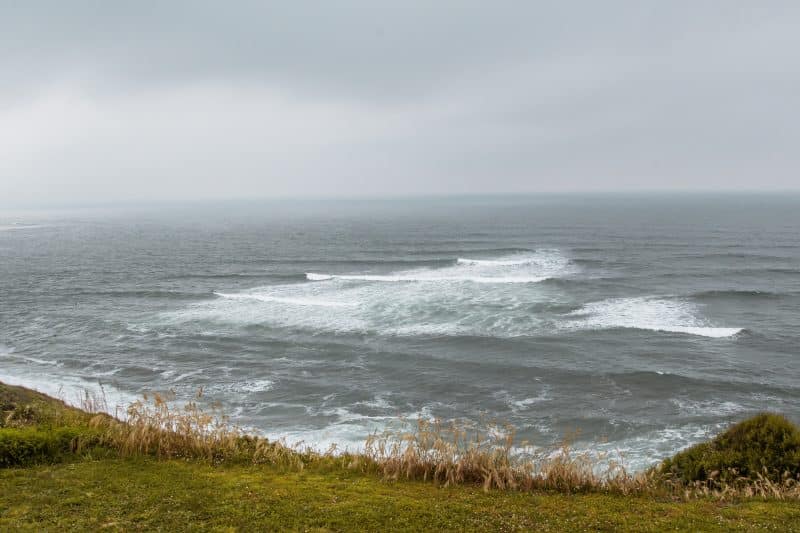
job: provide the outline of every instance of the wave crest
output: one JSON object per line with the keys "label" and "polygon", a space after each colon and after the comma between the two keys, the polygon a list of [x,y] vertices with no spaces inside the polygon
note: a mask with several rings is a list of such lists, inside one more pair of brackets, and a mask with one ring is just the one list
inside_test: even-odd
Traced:
{"label": "wave crest", "polygon": [[309,281],[325,281],[334,280],[380,282],[463,282],[486,283],[537,283],[548,279],[548,277],[538,276],[478,276],[460,275],[443,276],[419,274],[417,275],[346,275],[306,273],[306,276]]}
{"label": "wave crest", "polygon": [[579,318],[569,323],[570,326],[585,329],[605,329],[624,328],[688,334],[713,338],[731,337],[742,332],[744,328],[724,327],[717,327],[700,317],[698,307],[685,300],[651,297],[635,297],[633,298],[618,298],[589,303],[566,315]]}
{"label": "wave crest", "polygon": [[339,307],[345,307],[352,306],[353,303],[313,299],[315,298],[300,298],[272,296],[263,294],[241,293],[235,294],[214,292],[214,294],[220,297],[228,299],[250,300],[263,302],[278,303],[301,306]]}

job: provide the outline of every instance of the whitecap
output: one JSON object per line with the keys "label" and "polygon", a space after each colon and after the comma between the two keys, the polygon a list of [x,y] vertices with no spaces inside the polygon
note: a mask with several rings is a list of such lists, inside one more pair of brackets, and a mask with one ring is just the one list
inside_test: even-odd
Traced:
{"label": "whitecap", "polygon": [[533,306],[558,298],[550,291],[535,284],[550,277],[564,275],[572,271],[568,260],[559,251],[547,251],[487,259],[501,264],[453,264],[444,267],[407,270],[385,273],[306,273],[308,283],[295,283],[255,287],[241,292],[219,291],[214,299],[192,303],[180,309],[159,314],[155,319],[162,324],[185,324],[195,322],[198,331],[224,333],[231,327],[254,325],[341,334],[371,334],[401,336],[429,335],[440,336],[469,335],[499,337],[529,335],[541,325],[542,317],[531,311]]}
{"label": "whitecap", "polygon": [[306,273],[307,279],[311,281],[341,280],[348,281],[387,282],[459,282],[492,283],[498,284],[505,283],[538,283],[549,278],[542,276],[480,276],[460,275],[442,276],[424,272],[416,275],[344,275],[326,274]]}
{"label": "whitecap", "polygon": [[725,424],[714,424],[710,425],[696,425],[672,426],[625,438],[604,443],[593,441],[583,441],[574,443],[571,448],[576,454],[587,453],[598,459],[598,466],[601,470],[612,462],[622,463],[631,471],[640,471],[651,467],[662,459],[673,455],[679,451],[697,443],[706,440],[723,428]]}
{"label": "whitecap", "polygon": [[576,318],[565,323],[566,327],[586,329],[603,329],[624,328],[688,334],[713,338],[731,337],[741,332],[744,328],[719,327],[712,325],[699,315],[700,311],[697,305],[684,300],[659,297],[635,297],[631,298],[617,298],[588,303],[578,310],[570,312],[567,316]]}
{"label": "whitecap", "polygon": [[23,355],[15,352],[14,348],[7,348],[3,346],[0,346],[0,356],[15,360],[22,361],[39,365],[56,366],[62,366],[60,362],[56,360],[51,360],[41,359],[36,357]]}
{"label": "whitecap", "polygon": [[531,397],[520,400],[511,400],[510,403],[513,406],[512,409],[516,408],[516,410],[522,410],[526,409],[535,404],[540,403],[547,400],[549,396],[545,393],[543,393],[535,397]]}
{"label": "whitecap", "polygon": [[197,369],[197,370],[186,372],[179,375],[172,380],[173,384],[184,380],[188,378],[193,376],[198,375],[204,372],[204,369]]}
{"label": "whitecap", "polygon": [[481,283],[494,284],[517,283],[537,283],[551,278],[565,275],[573,272],[574,266],[559,250],[541,250],[536,252],[488,259],[477,259],[457,258],[454,265],[432,269],[416,269],[384,274],[362,273],[326,273],[306,272],[306,278],[310,281],[329,281],[333,280],[371,282],[440,283]]}
{"label": "whitecap", "polygon": [[531,263],[531,259],[509,260],[486,260],[463,258],[457,258],[457,264],[480,266],[511,266],[522,265]]}
{"label": "whitecap", "polygon": [[372,400],[359,402],[357,404],[377,409],[382,409],[387,410],[393,407],[391,403],[382,395],[379,394],[374,396]]}
{"label": "whitecap", "polygon": [[203,389],[204,394],[254,393],[269,391],[274,387],[274,381],[269,379],[257,379],[253,380],[249,380],[219,383],[217,382],[204,386]]}
{"label": "whitecap", "polygon": [[273,388],[274,384],[273,380],[265,379],[248,381],[236,385],[238,389],[245,392],[260,392],[267,391]]}
{"label": "whitecap", "polygon": [[230,299],[252,300],[261,302],[274,303],[302,306],[342,307],[352,306],[354,303],[321,300],[310,298],[298,298],[271,296],[266,294],[250,293],[223,293],[215,292],[214,294],[220,297]]}
{"label": "whitecap", "polygon": [[677,398],[670,400],[679,410],[680,414],[687,416],[718,416],[716,417],[729,416],[741,412],[748,411],[746,407],[738,403],[730,401],[719,402],[711,400],[701,401],[689,400]]}

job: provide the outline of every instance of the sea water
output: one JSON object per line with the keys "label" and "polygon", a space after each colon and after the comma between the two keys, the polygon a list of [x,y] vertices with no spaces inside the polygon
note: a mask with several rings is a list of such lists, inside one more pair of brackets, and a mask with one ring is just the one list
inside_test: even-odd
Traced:
{"label": "sea water", "polygon": [[420,418],[471,421],[493,419],[514,424],[521,439],[547,446],[579,430],[576,446],[618,452],[636,469],[709,436],[731,422],[765,409],[800,418],[800,195],[613,195],[609,194],[350,200],[283,200],[50,211],[0,211],[0,380],[28,385],[70,399],[83,389],[102,390],[112,405],[123,405],[146,391],[174,391],[178,398],[191,398],[202,386],[207,401],[220,401],[236,422],[267,435],[321,447],[359,448],[370,433]]}

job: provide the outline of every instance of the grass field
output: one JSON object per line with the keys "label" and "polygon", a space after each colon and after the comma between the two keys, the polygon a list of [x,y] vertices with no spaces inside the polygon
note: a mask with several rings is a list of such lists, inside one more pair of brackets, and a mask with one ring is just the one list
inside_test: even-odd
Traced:
{"label": "grass field", "polygon": [[159,461],[147,458],[93,460],[0,470],[0,530],[93,530],[97,529],[198,530],[503,530],[573,531],[600,530],[663,531],[800,530],[800,507],[797,502],[747,500],[728,504],[702,499],[685,502],[661,501],[652,498],[597,494],[568,495],[553,493],[534,494],[504,491],[485,492],[478,487],[437,487],[430,483],[411,481],[385,482],[376,477],[342,470],[289,472],[266,466],[213,466],[190,461]]}
{"label": "grass field", "polygon": [[[662,531],[667,530],[702,531],[759,530],[800,531],[800,506],[796,500],[738,498],[728,501],[703,497],[684,500],[668,497],[591,492],[572,494],[555,491],[484,490],[479,484],[458,484],[445,487],[420,480],[387,481],[379,472],[345,468],[340,461],[313,461],[298,469],[287,464],[213,463],[200,458],[160,459],[148,454],[130,454],[125,457],[99,440],[90,445],[65,450],[49,459],[38,456],[26,466],[0,468],[0,531],[129,530],[207,530],[230,531],[277,530],[345,531],[350,530],[408,530],[573,531],[592,530]],[[5,414],[5,427],[0,427],[0,441],[19,443],[19,428],[45,434],[64,426],[87,429],[90,416],[31,391],[0,385],[0,405]],[[32,402],[38,409],[25,409]]]}

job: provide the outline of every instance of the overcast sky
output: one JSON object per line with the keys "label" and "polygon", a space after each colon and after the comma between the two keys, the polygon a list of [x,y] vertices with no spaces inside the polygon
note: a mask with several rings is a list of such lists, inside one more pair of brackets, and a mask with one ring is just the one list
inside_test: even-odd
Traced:
{"label": "overcast sky", "polygon": [[800,183],[800,1],[755,1],[413,2],[160,2],[0,1],[0,205],[286,196],[328,196],[671,189],[798,189]]}

